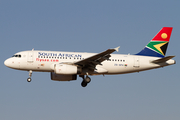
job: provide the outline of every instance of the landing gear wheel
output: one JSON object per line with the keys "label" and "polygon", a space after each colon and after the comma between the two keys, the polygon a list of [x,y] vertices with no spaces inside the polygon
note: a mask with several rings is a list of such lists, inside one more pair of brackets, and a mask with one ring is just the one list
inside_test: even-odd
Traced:
{"label": "landing gear wheel", "polygon": [[31,82],[31,78],[29,78],[28,77],[27,82]]}
{"label": "landing gear wheel", "polygon": [[29,79],[28,77],[27,82],[31,82],[32,70],[29,70]]}
{"label": "landing gear wheel", "polygon": [[86,87],[88,83],[83,80],[81,84],[82,87]]}
{"label": "landing gear wheel", "polygon": [[91,78],[87,76],[84,81],[87,83],[90,83],[91,82]]}
{"label": "landing gear wheel", "polygon": [[91,78],[87,76],[86,77],[85,79],[83,74],[82,76],[79,76],[83,78],[83,80],[81,84],[82,87],[86,87],[88,83],[92,82],[91,81]]}

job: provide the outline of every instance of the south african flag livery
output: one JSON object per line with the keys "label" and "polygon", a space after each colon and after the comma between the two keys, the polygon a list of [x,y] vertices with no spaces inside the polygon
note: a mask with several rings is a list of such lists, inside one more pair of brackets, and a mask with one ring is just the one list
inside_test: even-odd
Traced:
{"label": "south african flag livery", "polygon": [[171,27],[163,27],[153,39],[148,43],[144,49],[137,54],[136,55],[150,56],[157,57],[165,57],[166,52],[170,38],[171,34],[173,28]]}

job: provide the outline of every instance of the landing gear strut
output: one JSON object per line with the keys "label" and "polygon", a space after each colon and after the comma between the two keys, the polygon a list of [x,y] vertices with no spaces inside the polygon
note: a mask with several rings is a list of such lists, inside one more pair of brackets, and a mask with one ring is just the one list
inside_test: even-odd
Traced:
{"label": "landing gear strut", "polygon": [[27,78],[27,82],[31,82],[32,78],[31,80],[32,72],[32,70],[30,70],[29,73],[29,78]]}
{"label": "landing gear strut", "polygon": [[86,87],[88,83],[92,82],[91,81],[91,78],[87,76],[86,77],[85,79],[83,74],[82,76],[79,76],[83,78],[83,80],[81,84],[82,87]]}

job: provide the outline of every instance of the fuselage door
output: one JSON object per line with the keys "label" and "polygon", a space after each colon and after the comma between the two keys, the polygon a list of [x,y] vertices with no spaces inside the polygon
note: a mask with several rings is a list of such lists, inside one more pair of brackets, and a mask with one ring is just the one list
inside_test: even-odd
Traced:
{"label": "fuselage door", "polygon": [[140,63],[138,62],[140,62],[138,57],[134,57],[134,66],[135,68],[139,68],[140,66],[139,65]]}
{"label": "fuselage door", "polygon": [[28,53],[27,62],[28,62],[32,63],[33,61],[33,51],[29,51]]}

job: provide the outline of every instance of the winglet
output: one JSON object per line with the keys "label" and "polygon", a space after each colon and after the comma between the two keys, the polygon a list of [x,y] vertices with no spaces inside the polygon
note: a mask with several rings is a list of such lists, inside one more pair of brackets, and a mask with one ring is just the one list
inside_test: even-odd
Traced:
{"label": "winglet", "polygon": [[121,46],[114,48],[114,51],[115,49],[118,53],[120,47]]}

